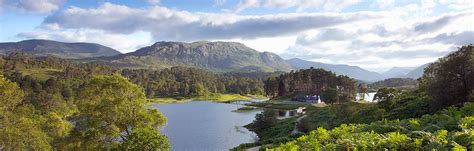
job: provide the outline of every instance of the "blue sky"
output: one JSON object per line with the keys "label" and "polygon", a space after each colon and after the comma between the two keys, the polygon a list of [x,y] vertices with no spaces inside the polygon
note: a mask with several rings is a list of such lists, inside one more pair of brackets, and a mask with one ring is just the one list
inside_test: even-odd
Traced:
{"label": "blue sky", "polygon": [[210,41],[231,41],[240,42],[259,51],[267,51],[276,53],[286,59],[295,57],[303,59],[327,63],[356,65],[375,71],[383,71],[393,67],[411,67],[428,63],[455,50],[462,45],[474,43],[473,17],[474,1],[470,0],[338,0],[186,0],[18,0],[0,0],[0,42],[20,41],[27,39],[47,39],[68,42],[88,42],[97,43],[114,48],[124,53],[133,51],[141,47],[150,45],[157,41],[179,41],[188,42],[205,40]]}

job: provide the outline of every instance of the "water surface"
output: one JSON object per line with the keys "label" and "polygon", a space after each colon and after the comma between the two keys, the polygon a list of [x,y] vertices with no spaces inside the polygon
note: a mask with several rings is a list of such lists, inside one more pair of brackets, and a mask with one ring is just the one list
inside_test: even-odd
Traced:
{"label": "water surface", "polygon": [[168,121],[166,125],[162,127],[161,132],[168,136],[173,150],[227,150],[243,143],[255,142],[258,138],[254,133],[249,131],[245,128],[241,126],[251,123],[254,119],[255,115],[262,110],[256,110],[248,112],[239,113],[231,111],[243,106],[239,104],[216,103],[205,101],[191,101],[191,102],[176,104],[158,104],[152,106],[159,109],[164,115]]}
{"label": "water surface", "polygon": [[[366,94],[365,95],[365,100],[369,102],[374,102],[373,99],[376,93],[377,92],[370,92]],[[359,100],[361,98],[359,94],[357,94],[356,99]]]}

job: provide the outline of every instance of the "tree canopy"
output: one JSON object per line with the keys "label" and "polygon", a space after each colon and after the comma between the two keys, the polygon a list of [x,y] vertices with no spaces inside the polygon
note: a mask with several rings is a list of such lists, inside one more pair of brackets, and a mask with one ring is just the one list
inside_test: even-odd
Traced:
{"label": "tree canopy", "polygon": [[289,95],[296,95],[300,94],[309,95],[317,95],[322,97],[326,102],[331,103],[337,103],[335,102],[354,100],[356,91],[355,82],[350,78],[346,76],[336,76],[333,72],[327,71],[323,69],[316,69],[312,68],[310,69],[304,69],[297,71],[293,71],[289,73],[283,74],[278,77],[271,77],[267,79],[264,83],[265,89],[267,96],[273,97]]}
{"label": "tree canopy", "polygon": [[427,91],[434,101],[432,105],[434,109],[438,109],[447,106],[455,104],[459,104],[470,100],[474,100],[472,97],[474,93],[474,45],[468,45],[460,48],[456,51],[443,58],[441,58],[437,61],[429,65],[425,70],[424,74],[420,80],[423,87],[427,89]]}

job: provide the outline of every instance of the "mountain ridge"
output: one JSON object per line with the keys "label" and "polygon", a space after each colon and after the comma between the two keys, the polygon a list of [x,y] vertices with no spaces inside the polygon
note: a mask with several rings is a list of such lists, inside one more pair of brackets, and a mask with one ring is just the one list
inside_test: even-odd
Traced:
{"label": "mountain ridge", "polygon": [[424,73],[424,69],[430,65],[432,63],[428,63],[424,64],[418,67],[407,73],[404,77],[416,79],[420,78],[423,74]]}
{"label": "mountain ridge", "polygon": [[6,55],[13,52],[24,52],[32,54],[35,56],[47,56],[49,55],[69,59],[75,59],[95,57],[108,56],[113,56],[121,54],[120,52],[112,48],[95,43],[76,42],[72,43],[55,41],[51,40],[37,39],[31,39],[15,42],[4,42],[0,43],[0,54]]}
{"label": "mountain ridge", "polygon": [[276,71],[289,71],[293,69],[286,61],[276,54],[269,52],[259,52],[240,43],[234,42],[216,42],[200,41],[191,43],[167,41],[159,41],[150,46],[144,47],[132,52],[115,56],[102,58],[102,60],[110,61],[120,66],[139,68],[159,67],[184,66],[206,69],[213,71],[223,72],[254,69],[269,72]]}
{"label": "mountain ridge", "polygon": [[408,73],[416,68],[417,67],[393,67],[391,68],[387,71],[381,73],[384,77],[389,78],[399,78],[403,77]]}

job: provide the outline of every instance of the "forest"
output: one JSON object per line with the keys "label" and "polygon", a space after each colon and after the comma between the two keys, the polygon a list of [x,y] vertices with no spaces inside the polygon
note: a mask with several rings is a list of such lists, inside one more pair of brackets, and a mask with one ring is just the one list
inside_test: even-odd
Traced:
{"label": "forest", "polygon": [[346,76],[342,75],[336,76],[333,72],[322,69],[317,69],[312,68],[308,69],[304,69],[297,71],[292,71],[289,73],[283,74],[278,77],[271,77],[264,81],[265,92],[267,96],[272,97],[286,96],[293,95],[315,95],[320,96],[322,100],[328,103],[337,103],[350,101],[355,99],[355,96],[357,91],[354,80]]}
{"label": "forest", "polygon": [[133,82],[143,87],[148,97],[178,97],[201,96],[207,95],[213,93],[226,93],[246,95],[263,95],[264,93],[262,79],[269,77],[272,73],[257,72],[244,74],[242,73],[224,73],[218,74],[200,69],[181,67],[173,67],[165,69],[159,71],[155,70],[135,69],[133,70],[127,69],[122,70],[121,74],[129,79]]}
{"label": "forest", "polygon": [[390,88],[405,89],[409,89],[413,88],[416,84],[416,80],[409,78],[388,78],[390,79],[385,79],[381,81],[379,81],[372,83],[368,84],[368,88],[373,91],[376,91],[381,88]]}

